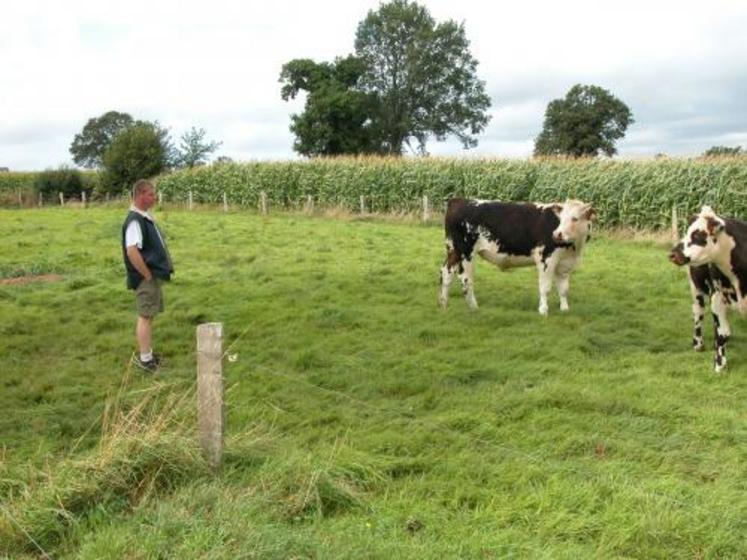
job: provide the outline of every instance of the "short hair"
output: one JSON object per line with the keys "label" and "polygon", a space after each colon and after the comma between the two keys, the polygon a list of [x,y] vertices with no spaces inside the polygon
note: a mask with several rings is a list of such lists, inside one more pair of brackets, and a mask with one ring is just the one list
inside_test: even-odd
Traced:
{"label": "short hair", "polygon": [[149,188],[155,188],[153,184],[149,180],[145,179],[140,179],[135,182],[132,191],[132,195],[134,199]]}

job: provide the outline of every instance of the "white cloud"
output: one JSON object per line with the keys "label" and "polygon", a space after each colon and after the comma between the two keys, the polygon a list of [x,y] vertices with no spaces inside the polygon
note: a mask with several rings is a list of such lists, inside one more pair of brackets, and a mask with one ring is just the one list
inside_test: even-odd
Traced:
{"label": "white cloud", "polygon": [[[293,158],[290,114],[302,110],[302,100],[285,103],[280,97],[278,78],[282,64],[297,57],[327,60],[352,52],[355,29],[369,10],[377,9],[379,0],[257,1],[132,0],[120,3],[93,1],[12,0],[4,2],[0,30],[0,60],[4,87],[0,89],[0,165],[15,168],[38,169],[70,161],[69,144],[88,119],[110,110],[126,111],[137,118],[155,120],[170,129],[175,140],[192,126],[205,127],[210,139],[224,142],[219,152],[237,159]],[[745,25],[747,4],[722,0],[707,2],[638,0],[612,5],[590,0],[502,2],[433,0],[423,1],[436,19],[464,21],[473,54],[480,62],[478,71],[493,99],[492,120],[472,154],[519,157],[530,155],[548,101],[561,96],[575,83],[597,84],[611,91],[629,105],[637,120],[619,146],[621,155],[668,153],[694,156],[715,143],[747,145],[747,110],[743,110],[741,96],[747,85]],[[454,140],[427,146],[433,154],[466,154]]]}

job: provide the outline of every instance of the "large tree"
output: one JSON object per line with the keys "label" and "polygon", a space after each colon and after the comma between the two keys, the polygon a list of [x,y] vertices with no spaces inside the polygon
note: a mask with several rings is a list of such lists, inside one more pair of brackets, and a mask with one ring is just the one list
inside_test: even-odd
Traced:
{"label": "large tree", "polygon": [[284,100],[294,99],[301,90],[307,93],[304,112],[292,115],[290,130],[295,134],[294,151],[309,156],[376,152],[378,147],[372,125],[374,109],[372,96],[355,89],[363,69],[361,61],[355,57],[349,56],[345,58],[337,58],[334,63],[317,63],[309,59],[294,59],[282,67],[280,78],[282,84],[281,95]]}
{"label": "large tree", "polygon": [[293,148],[305,155],[348,153],[380,153],[401,155],[406,146],[425,154],[427,140],[432,137],[442,140],[451,135],[458,137],[466,148],[477,145],[475,135],[483,131],[489,120],[486,110],[491,105],[482,81],[476,75],[477,61],[471,56],[463,25],[448,21],[437,25],[426,8],[408,0],[394,0],[370,12],[358,26],[355,42],[356,55],[336,59],[334,63],[319,63],[306,59],[296,59],[284,65],[281,74],[283,100],[292,98],[302,89],[308,93],[304,113],[293,115],[291,129],[297,137]]}
{"label": "large tree", "polygon": [[156,123],[144,122],[140,121],[120,132],[114,139],[103,156],[103,162],[104,172],[102,178],[102,188],[103,192],[119,193],[126,192],[134,183],[137,179],[152,177],[159,174],[170,166],[173,155],[173,149],[168,138],[168,132]]}
{"label": "large tree", "polygon": [[417,141],[417,151],[425,153],[427,139],[432,136],[440,141],[453,134],[461,140],[465,148],[474,146],[478,143],[474,136],[484,130],[490,118],[486,111],[490,105],[490,98],[485,92],[485,83],[477,78],[476,69],[478,62],[471,55],[463,24],[458,24],[451,20],[437,24],[426,8],[408,0],[393,0],[370,12],[358,26],[355,42],[356,55],[362,60],[365,69],[360,82],[361,89],[378,97],[378,110],[375,120],[381,135],[383,151],[394,154],[401,154],[405,145],[412,146],[412,140]]}
{"label": "large tree", "polygon": [[206,133],[205,129],[193,127],[179,138],[181,141],[178,153],[178,165],[190,168],[205,164],[209,155],[219,148],[223,142],[206,142],[205,137]]}
{"label": "large tree", "polygon": [[89,119],[80,133],[75,136],[69,150],[73,157],[73,161],[78,165],[89,168],[101,167],[103,154],[109,146],[116,135],[126,128],[134,124],[134,119],[128,114],[115,111],[110,111],[100,116]]}
{"label": "large tree", "polygon": [[568,92],[564,98],[551,101],[547,107],[542,131],[535,141],[535,155],[566,155],[575,157],[596,156],[601,152],[610,157],[616,153],[615,142],[624,137],[627,127],[634,122],[631,112],[627,105],[606,90],[597,86],[576,84]]}

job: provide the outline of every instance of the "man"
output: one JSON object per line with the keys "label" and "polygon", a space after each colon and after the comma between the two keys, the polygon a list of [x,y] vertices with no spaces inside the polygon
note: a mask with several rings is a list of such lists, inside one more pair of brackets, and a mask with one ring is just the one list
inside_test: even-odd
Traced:
{"label": "man", "polygon": [[160,357],[152,351],[152,326],[154,317],[164,310],[161,284],[169,280],[174,270],[168,250],[161,234],[148,210],[153,207],[156,201],[156,193],[154,184],[142,178],[133,185],[133,203],[122,227],[122,247],[127,276],[127,288],[135,290],[137,309],[136,337],[140,355],[133,359],[134,364],[149,373],[155,373],[160,365]]}

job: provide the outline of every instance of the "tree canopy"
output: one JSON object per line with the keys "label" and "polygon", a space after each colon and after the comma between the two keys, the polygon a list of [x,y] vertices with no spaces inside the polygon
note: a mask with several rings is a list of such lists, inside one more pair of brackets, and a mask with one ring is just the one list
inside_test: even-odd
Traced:
{"label": "tree canopy", "polygon": [[334,63],[317,63],[309,59],[296,59],[282,66],[280,80],[283,85],[281,95],[284,100],[294,99],[301,89],[307,92],[304,113],[292,115],[290,130],[295,134],[294,150],[306,156],[377,152],[377,147],[372,126],[373,102],[372,97],[354,88],[363,70],[361,61],[353,56],[337,58]]}
{"label": "tree canopy", "polygon": [[139,121],[119,133],[113,140],[103,156],[104,172],[102,178],[102,188],[103,192],[119,193],[124,192],[132,186],[137,179],[152,177],[160,173],[169,167],[173,151],[168,138],[168,132],[156,123],[152,123]]}
{"label": "tree canopy", "polygon": [[425,154],[427,141],[431,138],[441,141],[452,135],[460,139],[466,148],[477,145],[476,135],[483,131],[490,118],[486,112],[491,103],[483,83],[476,75],[477,62],[471,55],[463,24],[452,22],[436,23],[426,8],[408,0],[393,0],[368,13],[358,26],[355,39],[355,55],[336,59],[334,63],[319,63],[306,59],[296,59],[283,66],[280,81],[284,84],[281,93],[283,99],[293,99],[300,89],[308,92],[305,111],[292,117],[291,131],[296,135],[295,150],[307,155],[338,153],[380,153],[401,155],[406,147]]}
{"label": "tree canopy", "polygon": [[471,55],[463,24],[458,24],[451,20],[437,24],[426,8],[408,0],[394,0],[370,12],[357,28],[355,43],[355,54],[362,60],[364,69],[360,85],[363,91],[374,94],[378,101],[376,119],[380,131],[383,151],[394,154],[402,154],[403,145],[415,140],[419,151],[424,154],[429,136],[442,140],[451,135],[458,137],[466,148],[475,146],[478,142],[474,136],[483,130],[489,121],[486,111],[490,105],[490,98],[485,92],[485,84],[476,75],[477,61]]}
{"label": "tree canopy", "polygon": [[134,123],[134,119],[128,114],[115,111],[110,111],[100,116],[89,119],[80,133],[76,134],[69,150],[73,157],[73,161],[78,165],[88,168],[94,168],[101,167],[103,155],[117,134]]}
{"label": "tree canopy", "polygon": [[201,128],[192,127],[189,131],[185,132],[180,138],[181,141],[178,153],[178,162],[179,166],[191,168],[196,166],[205,164],[207,161],[207,157],[221,146],[222,142],[209,142],[205,141],[206,130]]}
{"label": "tree canopy", "polygon": [[597,86],[576,84],[568,92],[564,98],[551,101],[547,107],[542,131],[535,141],[535,155],[567,155],[575,157],[588,156],[596,156],[601,152],[609,156],[616,154],[615,142],[624,137],[627,127],[634,122],[630,108],[605,89]]}

